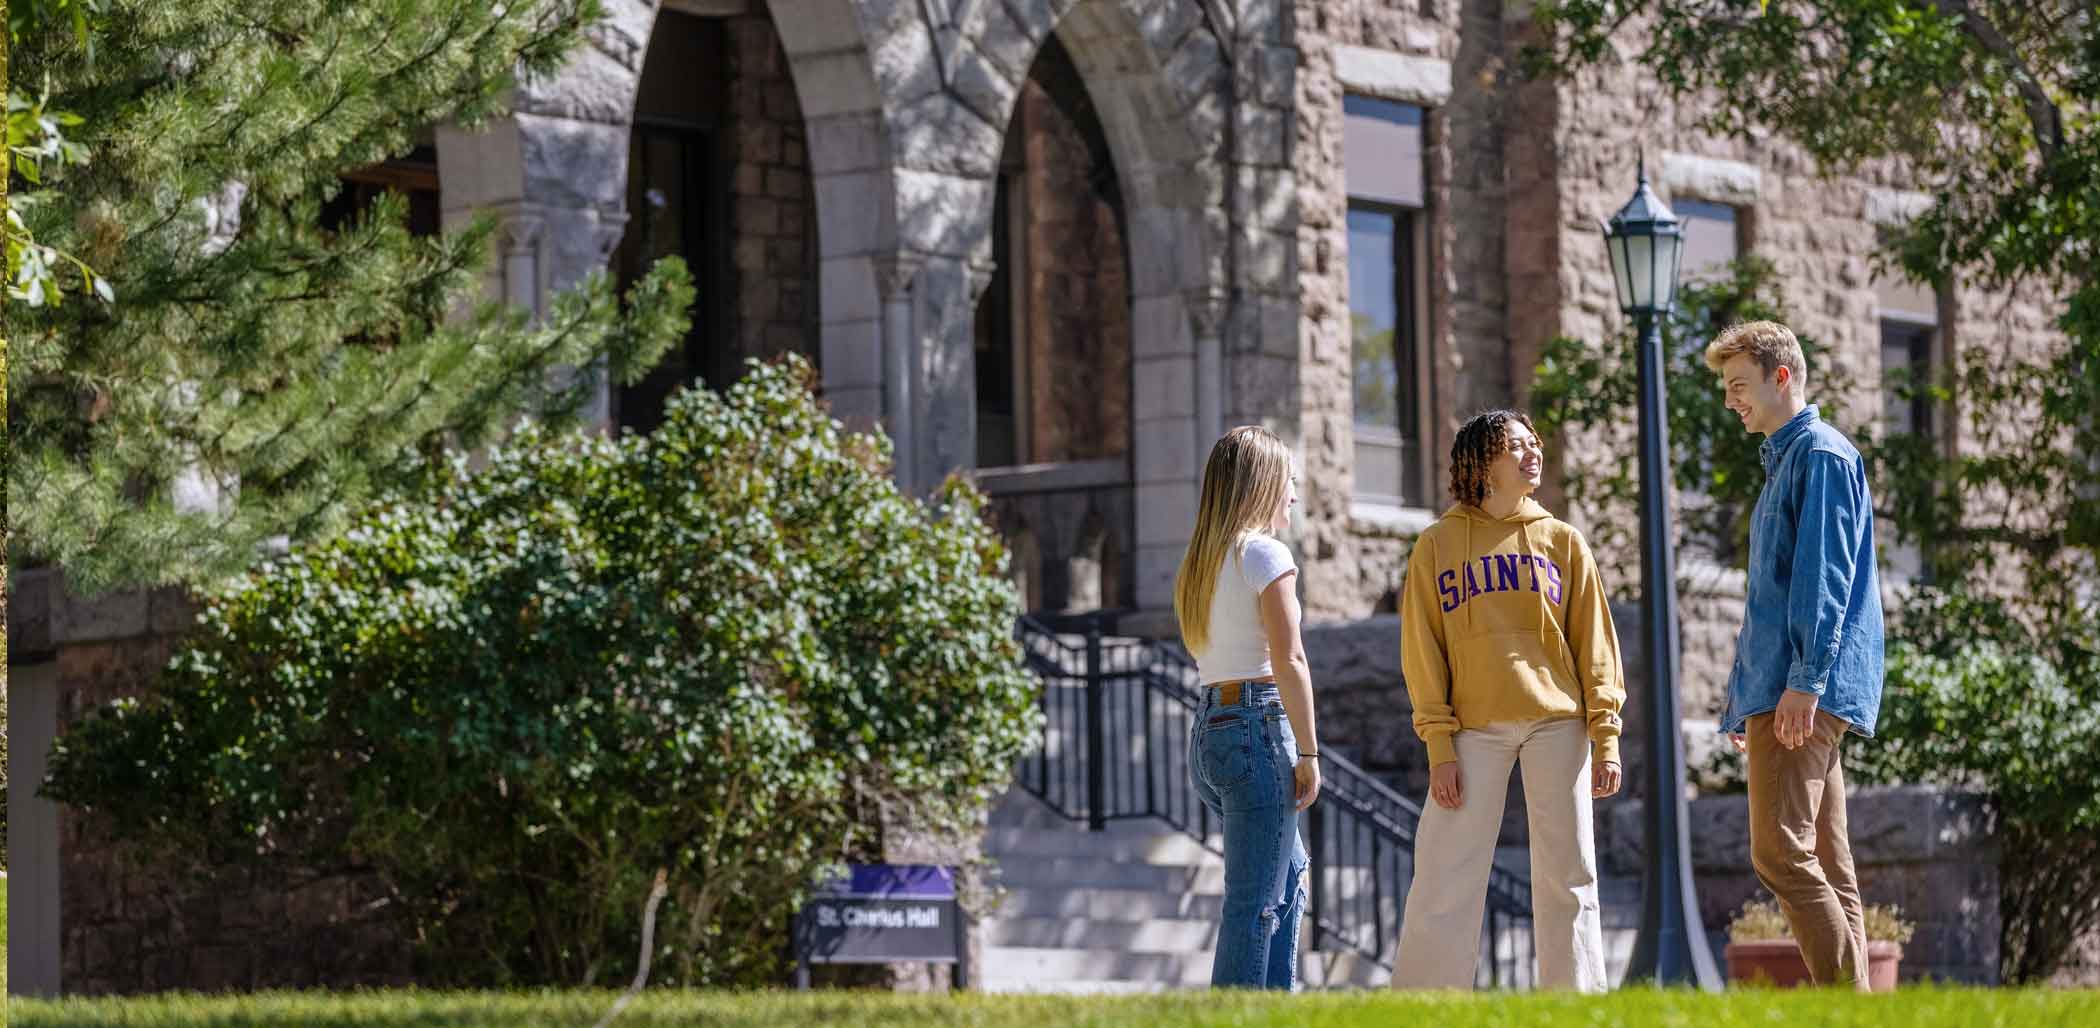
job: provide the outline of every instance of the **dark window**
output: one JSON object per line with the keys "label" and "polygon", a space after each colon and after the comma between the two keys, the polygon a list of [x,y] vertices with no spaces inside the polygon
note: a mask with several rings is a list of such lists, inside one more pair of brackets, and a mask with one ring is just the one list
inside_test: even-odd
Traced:
{"label": "dark window", "polygon": [[435,236],[441,231],[440,186],[436,151],[433,145],[420,145],[402,157],[343,174],[343,188],[321,208],[322,228],[335,232],[364,213],[381,194],[390,192],[402,195],[408,204],[408,229],[413,236]]}
{"label": "dark window", "polygon": [[1913,434],[1929,438],[1933,435],[1933,404],[1930,389],[1934,376],[1933,353],[1935,331],[1934,326],[1885,318],[1881,323],[1881,350],[1884,379],[1884,423],[1886,431],[1893,435]]}
{"label": "dark window", "polygon": [[1724,278],[1729,272],[1728,265],[1737,258],[1741,248],[1737,209],[1733,206],[1692,199],[1685,199],[1672,202],[1671,209],[1681,219],[1684,236],[1683,251],[1680,258],[1680,280],[1688,282]]}
{"label": "dark window", "polygon": [[1010,220],[1013,216],[1013,195],[1024,172],[1020,170],[1002,170],[995,193],[992,223],[992,252],[1000,257],[975,312],[975,373],[978,423],[977,466],[1000,467],[1021,464],[1020,413],[1017,401],[1014,271],[1023,256],[1013,250]]}

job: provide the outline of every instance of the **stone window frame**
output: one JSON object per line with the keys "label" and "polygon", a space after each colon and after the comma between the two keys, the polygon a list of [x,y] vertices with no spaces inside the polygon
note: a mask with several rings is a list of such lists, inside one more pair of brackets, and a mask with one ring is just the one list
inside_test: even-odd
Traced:
{"label": "stone window frame", "polygon": [[[1951,280],[1922,287],[1930,296],[1929,305],[1892,300],[1895,284],[1882,281],[1881,275],[1898,274],[1893,269],[1879,273],[1873,287],[1877,367],[1882,369],[1881,381],[1886,388],[1885,357],[1891,328],[1912,335],[1909,350],[1914,367],[1921,350],[1934,377],[1956,366],[1958,350],[1955,287]],[[1916,191],[1875,188],[1869,190],[1862,215],[1880,237],[1904,225],[1931,206],[1932,197]],[[1885,584],[1895,590],[1906,590],[1931,582],[1918,546],[1897,544],[1892,530],[1881,548]],[[1955,434],[1959,424],[1957,404],[1952,399],[1938,402],[1924,401],[1929,420],[1928,432],[1940,453],[1950,455],[1957,449]],[[1923,348],[1916,343],[1920,328],[1926,330]]]}
{"label": "stone window frame", "polygon": [[[1695,196],[1681,196],[1670,202],[1674,212],[1688,230],[1693,220],[1711,221],[1720,219],[1710,218],[1699,212],[1702,208],[1726,211],[1732,235],[1728,260],[1733,263],[1749,251],[1748,224],[1754,213],[1754,209],[1731,203],[1724,203]],[[1680,288],[1684,283],[1693,281],[1696,273],[1688,269],[1680,272]],[[1690,232],[1686,231],[1686,250],[1690,249]]]}
{"label": "stone window frame", "polygon": [[1757,221],[1762,194],[1762,171],[1758,166],[1745,162],[1682,152],[1664,151],[1661,156],[1657,187],[1666,202],[1674,206],[1686,201],[1731,208],[1735,222],[1735,257],[1739,258],[1755,251]]}
{"label": "stone window frame", "polygon": [[[1889,388],[1887,358],[1892,348],[1900,346],[1907,351],[1907,361],[1914,370],[1923,363],[1929,376],[1934,375],[1943,334],[1936,320],[1926,321],[1904,312],[1877,310],[1877,342],[1876,353],[1881,371],[1881,388],[1886,392]],[[1927,585],[1932,580],[1919,544],[1899,542],[1894,531],[1889,531],[1881,547],[1881,564],[1894,585]],[[1914,421],[1924,414],[1924,435],[1941,449],[1947,446],[1946,433],[1935,431],[1935,426],[1946,420],[1940,405],[1926,398],[1912,398],[1910,416]],[[1885,433],[1891,430],[1887,418],[1888,402],[1886,396],[1876,422]]]}
{"label": "stone window frame", "polygon": [[[1431,235],[1448,216],[1437,205],[1430,173],[1430,151],[1447,135],[1441,123],[1451,96],[1451,63],[1442,59],[1350,44],[1335,44],[1333,64],[1343,97],[1369,97],[1422,108],[1422,148],[1424,152],[1424,198],[1413,219],[1413,324],[1415,328],[1415,364],[1422,401],[1416,405],[1422,462],[1424,508],[1411,508],[1381,495],[1350,494],[1350,532],[1373,537],[1415,537],[1436,522],[1436,435],[1434,429],[1439,400],[1436,388],[1436,327],[1434,310],[1442,298],[1433,292]],[[1347,153],[1343,153],[1344,208],[1352,211],[1357,204],[1346,192]],[[1353,446],[1349,466],[1355,466]]]}
{"label": "stone window frame", "polygon": [[[1893,345],[1903,345],[1910,368],[1925,367],[1927,379],[1935,379],[1952,364],[1947,357],[1951,333],[1944,328],[1953,322],[1947,315],[1952,303],[1951,291],[1942,285],[1931,288],[1932,312],[1887,306],[1880,302],[1875,305],[1877,365],[1881,368],[1880,388],[1889,389],[1887,357]],[[1929,584],[1932,580],[1920,545],[1898,543],[1892,530],[1882,545],[1882,563],[1892,586],[1907,587]],[[1952,403],[1914,397],[1910,402],[1913,425],[1922,419],[1925,435],[1942,454],[1953,452],[1952,434],[1946,429],[1953,424],[1956,412]],[[1886,419],[1887,397],[1877,422],[1885,433],[1890,427]]]}

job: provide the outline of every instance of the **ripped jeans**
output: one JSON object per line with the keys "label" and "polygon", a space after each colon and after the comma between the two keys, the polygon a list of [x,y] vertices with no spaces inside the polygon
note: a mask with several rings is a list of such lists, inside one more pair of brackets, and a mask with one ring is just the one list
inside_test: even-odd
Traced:
{"label": "ripped jeans", "polygon": [[1291,990],[1296,982],[1298,937],[1305,896],[1304,876],[1309,857],[1298,835],[1294,793],[1295,740],[1273,683],[1248,683],[1237,704],[1221,705],[1216,689],[1205,689],[1191,730],[1189,774],[1199,799],[1223,821],[1225,892],[1212,978],[1213,986]]}

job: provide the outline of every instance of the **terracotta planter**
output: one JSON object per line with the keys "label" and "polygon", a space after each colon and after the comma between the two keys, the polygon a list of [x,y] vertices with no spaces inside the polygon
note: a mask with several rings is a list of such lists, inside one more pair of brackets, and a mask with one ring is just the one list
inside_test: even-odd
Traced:
{"label": "terracotta planter", "polygon": [[[1729,981],[1766,985],[1783,988],[1809,984],[1808,972],[1797,943],[1791,939],[1748,942],[1729,942],[1724,951]],[[1899,944],[1887,941],[1871,941],[1868,946],[1869,982],[1872,991],[1891,991],[1896,987],[1902,948]]]}

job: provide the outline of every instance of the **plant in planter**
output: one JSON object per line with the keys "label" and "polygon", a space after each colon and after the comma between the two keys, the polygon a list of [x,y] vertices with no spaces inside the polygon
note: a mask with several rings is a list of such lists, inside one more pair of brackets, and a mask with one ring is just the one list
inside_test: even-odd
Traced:
{"label": "plant in planter", "polygon": [[[1729,924],[1729,941],[1724,952],[1730,981],[1790,987],[1809,982],[1808,971],[1789,924],[1775,900],[1747,902]],[[1900,909],[1893,905],[1875,905],[1864,909],[1865,930],[1868,941],[1869,987],[1874,991],[1891,991],[1895,986],[1904,944],[1912,937],[1916,925],[1902,918]]]}

